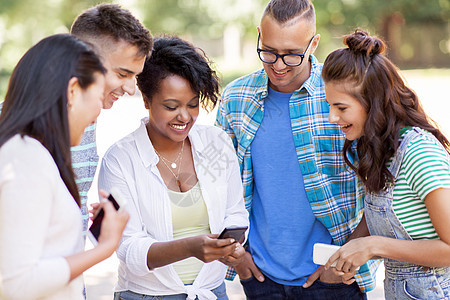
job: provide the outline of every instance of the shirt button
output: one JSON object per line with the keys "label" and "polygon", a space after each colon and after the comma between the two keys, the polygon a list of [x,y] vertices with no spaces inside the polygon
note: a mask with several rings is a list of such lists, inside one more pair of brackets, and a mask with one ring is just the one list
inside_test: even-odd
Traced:
{"label": "shirt button", "polygon": [[247,140],[250,140],[251,138],[251,136],[247,135]]}

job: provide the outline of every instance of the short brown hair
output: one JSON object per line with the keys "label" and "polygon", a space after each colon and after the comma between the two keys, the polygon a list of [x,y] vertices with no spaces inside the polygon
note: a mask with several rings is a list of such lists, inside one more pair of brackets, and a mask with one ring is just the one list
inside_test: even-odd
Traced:
{"label": "short brown hair", "polygon": [[101,4],[84,11],[76,18],[71,28],[71,33],[81,39],[94,44],[96,39],[109,38],[116,42],[122,40],[136,46],[139,50],[138,55],[147,56],[151,51],[153,44],[152,36],[148,30],[133,16],[129,10],[125,9],[118,5],[114,4]]}

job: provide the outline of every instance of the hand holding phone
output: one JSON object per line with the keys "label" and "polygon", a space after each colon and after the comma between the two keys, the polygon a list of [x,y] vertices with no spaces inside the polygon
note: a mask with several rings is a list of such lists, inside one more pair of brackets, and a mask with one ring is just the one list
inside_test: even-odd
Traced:
{"label": "hand holding phone", "polygon": [[[340,249],[340,246],[328,244],[319,243],[315,243],[314,245],[313,252],[313,262],[316,264],[321,265],[325,265],[329,259],[334,253]],[[337,263],[337,260],[331,264],[331,267],[335,267]],[[358,268],[355,270],[359,270],[359,266]]]}
{"label": "hand holding phone", "polygon": [[[325,265],[331,256],[338,250],[339,250],[340,246],[328,244],[319,243],[315,243],[314,245],[313,252],[313,262],[316,264],[321,265]],[[335,267],[337,262],[336,260],[331,266],[331,267]]]}
{"label": "hand holding phone", "polygon": [[[95,246],[97,245],[99,236],[100,236],[101,226],[104,216],[104,211],[101,207],[97,212],[87,233],[88,236],[93,245]],[[112,202],[114,208],[118,211],[122,210],[126,204],[126,202],[120,194],[119,190],[116,188],[112,188],[109,195],[106,199]]]}
{"label": "hand holding phone", "polygon": [[218,239],[233,238],[236,242],[240,242],[244,235],[246,230],[248,229],[248,226],[244,226],[240,227],[228,227],[223,230],[219,236]]}

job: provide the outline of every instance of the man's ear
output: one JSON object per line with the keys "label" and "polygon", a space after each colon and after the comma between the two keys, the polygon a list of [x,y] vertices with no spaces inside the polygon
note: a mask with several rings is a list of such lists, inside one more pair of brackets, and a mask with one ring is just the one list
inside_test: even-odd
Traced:
{"label": "man's ear", "polygon": [[320,40],[320,34],[316,34],[314,37],[312,42],[311,43],[311,49],[310,54],[313,54],[317,48]]}
{"label": "man's ear", "polygon": [[75,99],[77,95],[80,91],[80,87],[79,85],[78,78],[74,77],[72,77],[69,81],[67,88],[67,104],[68,108],[72,108],[74,104]]}

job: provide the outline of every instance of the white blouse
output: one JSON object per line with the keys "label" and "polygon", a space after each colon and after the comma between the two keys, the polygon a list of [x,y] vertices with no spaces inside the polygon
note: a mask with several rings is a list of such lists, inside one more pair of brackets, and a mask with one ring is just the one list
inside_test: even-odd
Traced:
{"label": "white blouse", "polygon": [[[99,188],[107,191],[114,187],[118,188],[127,202],[127,211],[131,214],[117,253],[120,263],[118,272],[119,276],[116,291],[130,290],[137,293],[152,295],[188,294],[188,299],[194,299],[196,295],[201,299],[217,299],[211,291],[223,282],[227,267],[218,261],[205,264],[192,285],[185,286],[173,268],[172,264],[151,270],[147,266],[147,251],[154,242],[173,240],[172,216],[168,191],[157,167],[159,159],[147,134],[146,125],[148,118],[144,118],[138,129],[115,144],[107,151],[102,161],[99,176]],[[244,206],[240,171],[234,148],[228,135],[220,129],[212,126],[194,125],[189,133],[192,149],[195,170],[207,208],[211,233],[220,233],[226,226],[248,226],[248,214]]]}
{"label": "white blouse", "polygon": [[69,283],[70,269],[65,257],[82,251],[84,247],[82,235],[82,222],[80,210],[61,178],[55,162],[48,151],[39,141],[27,136],[15,135],[0,148],[0,272],[3,278],[3,290],[5,299],[83,299],[83,281],[81,275]]}

